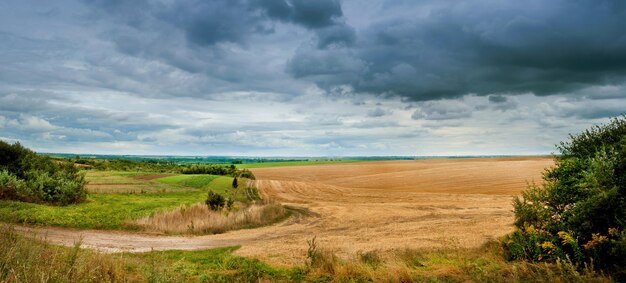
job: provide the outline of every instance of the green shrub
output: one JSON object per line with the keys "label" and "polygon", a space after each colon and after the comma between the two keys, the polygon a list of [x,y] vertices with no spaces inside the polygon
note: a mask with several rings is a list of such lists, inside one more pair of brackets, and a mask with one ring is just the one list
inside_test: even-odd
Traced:
{"label": "green shrub", "polygon": [[87,193],[85,187],[86,182],[83,175],[76,169],[72,163],[62,163],[56,162],[45,156],[39,156],[30,150],[25,148],[18,143],[10,144],[0,141],[0,199],[7,199],[38,203],[46,203],[60,205],[64,205],[81,202],[86,199]]}
{"label": "green shrub", "polygon": [[256,179],[254,175],[250,170],[247,169],[243,169],[239,171],[238,174],[239,177],[246,178],[254,180]]}
{"label": "green shrub", "polygon": [[18,188],[24,185],[22,180],[18,179],[15,175],[11,174],[6,170],[2,170],[4,171],[0,171],[0,199],[17,199],[17,193],[23,189]]}
{"label": "green shrub", "polygon": [[226,201],[222,195],[212,192],[214,191],[209,191],[208,194],[207,198],[205,202],[208,207],[212,210],[218,210],[224,207]]}
{"label": "green shrub", "polygon": [[503,239],[507,257],[511,259],[523,259],[533,261],[561,261],[568,260],[580,266],[588,265],[611,272],[618,278],[624,279],[626,265],[626,117],[611,119],[610,124],[594,127],[578,135],[571,135],[569,141],[560,143],[558,147],[561,155],[555,157],[556,166],[544,172],[544,183],[540,186],[533,185],[513,202],[516,219],[514,224],[518,229]]}

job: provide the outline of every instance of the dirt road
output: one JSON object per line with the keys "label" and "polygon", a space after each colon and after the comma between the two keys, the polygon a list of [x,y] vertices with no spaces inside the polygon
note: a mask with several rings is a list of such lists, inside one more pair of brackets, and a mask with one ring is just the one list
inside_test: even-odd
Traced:
{"label": "dirt road", "polygon": [[350,255],[360,251],[378,250],[383,251],[400,248],[435,247],[453,245],[475,248],[490,239],[509,233],[513,219],[511,198],[526,188],[527,182],[540,181],[543,169],[554,164],[550,157],[516,158],[446,159],[414,161],[390,161],[311,166],[262,168],[252,169],[258,180],[256,184],[261,194],[290,206],[310,211],[275,225],[254,229],[234,231],[218,235],[187,237],[171,237],[104,231],[87,231],[53,228],[21,228],[46,237],[52,242],[70,245],[81,236],[84,246],[106,251],[140,251],[170,249],[196,249],[232,245],[243,245],[237,254],[258,257],[274,263],[302,263],[306,253],[306,240],[316,236],[321,247],[334,250],[341,255]]}

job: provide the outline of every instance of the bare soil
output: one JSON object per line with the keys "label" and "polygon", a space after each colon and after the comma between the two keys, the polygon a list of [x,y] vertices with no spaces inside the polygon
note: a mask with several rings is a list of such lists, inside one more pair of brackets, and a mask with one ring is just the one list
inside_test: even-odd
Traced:
{"label": "bare soil", "polygon": [[546,157],[505,158],[444,159],[411,161],[390,161],[308,166],[261,168],[251,169],[257,177],[256,185],[263,197],[273,199],[305,213],[296,213],[289,220],[273,225],[254,229],[240,230],[217,235],[186,237],[173,237],[121,232],[23,227],[19,229],[46,236],[52,242],[69,245],[81,237],[84,246],[106,251],[138,251],[173,249],[197,249],[231,245],[242,245],[237,254],[257,257],[276,264],[301,264],[305,258],[307,246],[306,240],[316,236],[319,246],[333,250],[340,255],[351,255],[361,251],[377,250],[381,252],[404,248],[429,248],[451,246],[476,247],[491,239],[497,238],[511,231],[513,219],[511,199],[527,187],[528,182],[541,182],[541,174],[545,168],[554,165],[552,158]]}

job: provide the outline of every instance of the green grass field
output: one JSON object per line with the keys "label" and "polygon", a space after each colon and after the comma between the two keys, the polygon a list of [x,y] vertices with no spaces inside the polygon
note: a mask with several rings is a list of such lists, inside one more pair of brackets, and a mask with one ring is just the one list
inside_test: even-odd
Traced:
{"label": "green grass field", "polygon": [[185,204],[191,204],[203,201],[206,196],[204,191],[196,191],[194,192],[177,192],[134,194],[91,194],[87,202],[79,204],[66,206],[53,206],[13,201],[0,201],[0,221],[18,223],[48,225],[66,227],[98,229],[133,229],[123,224],[126,220],[135,219],[149,215],[154,212],[172,209]]}

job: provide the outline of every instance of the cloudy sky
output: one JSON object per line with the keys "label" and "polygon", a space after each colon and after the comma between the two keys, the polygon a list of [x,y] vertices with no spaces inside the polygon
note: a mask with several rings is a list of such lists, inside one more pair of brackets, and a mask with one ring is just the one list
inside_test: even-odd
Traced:
{"label": "cloudy sky", "polygon": [[216,0],[210,1],[138,0],[54,1],[6,0],[0,1],[0,140],[17,141],[42,152],[144,154],[292,156],[423,155],[550,154],[567,135],[626,112],[626,2],[621,0],[544,0],[512,1],[490,0],[457,1],[417,0]]}

